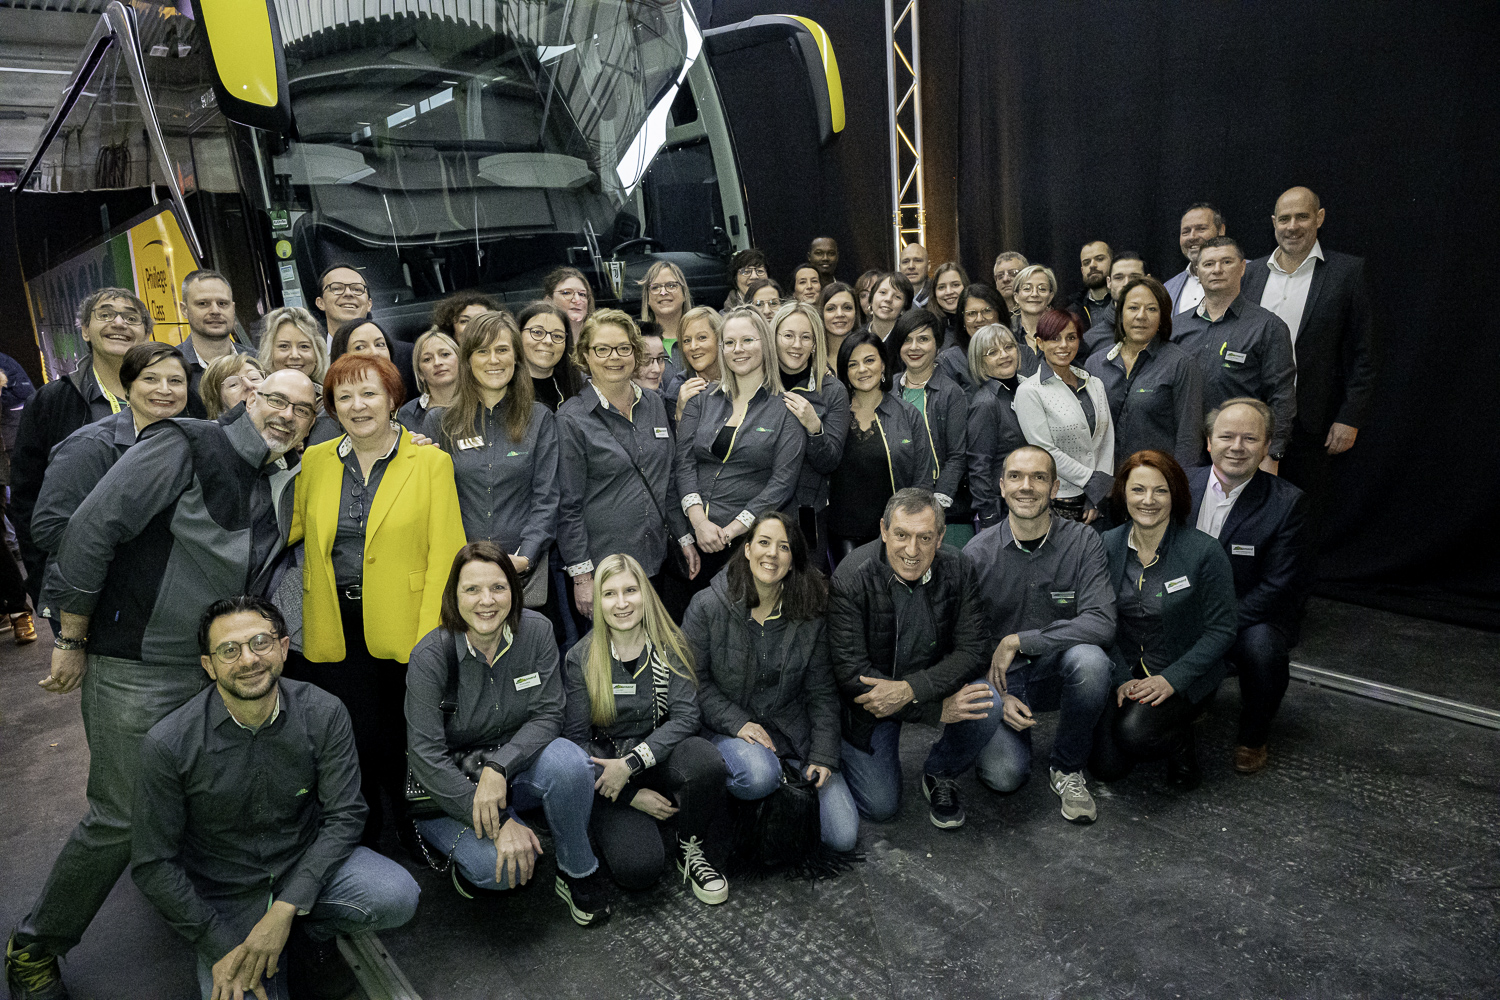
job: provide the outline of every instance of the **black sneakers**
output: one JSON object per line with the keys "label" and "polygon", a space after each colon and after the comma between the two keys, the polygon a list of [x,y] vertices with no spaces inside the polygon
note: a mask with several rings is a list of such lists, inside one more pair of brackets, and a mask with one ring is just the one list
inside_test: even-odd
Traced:
{"label": "black sneakers", "polygon": [[38,950],[33,954],[32,947],[18,950],[12,937],[8,942],[5,957],[5,968],[6,980],[12,1000],[70,1000],[68,992],[61,980],[57,957]]}
{"label": "black sneakers", "polygon": [[700,900],[713,906],[727,901],[729,890],[727,880],[711,866],[704,855],[700,841],[696,836],[685,840],[679,839],[679,849],[678,868],[685,880],[691,881],[694,894]]}
{"label": "black sneakers", "polygon": [[283,956],[287,967],[287,989],[292,996],[306,997],[310,1000],[342,1000],[356,994],[359,988],[357,979],[340,952],[335,939],[317,940],[308,935],[302,921],[295,921]]}
{"label": "black sneakers", "polygon": [[930,804],[929,818],[933,825],[941,829],[955,829],[965,824],[966,816],[959,797],[956,779],[938,777],[924,773],[922,781],[923,792]]}
{"label": "black sneakers", "polygon": [[608,884],[600,868],[593,873],[578,879],[559,871],[555,881],[555,892],[567,903],[573,920],[581,926],[596,925],[605,921],[610,915]]}

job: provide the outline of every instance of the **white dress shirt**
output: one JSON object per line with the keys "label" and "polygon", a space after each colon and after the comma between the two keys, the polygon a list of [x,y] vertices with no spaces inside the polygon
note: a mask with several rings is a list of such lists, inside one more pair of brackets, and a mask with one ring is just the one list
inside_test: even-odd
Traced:
{"label": "white dress shirt", "polygon": [[1305,309],[1316,260],[1324,259],[1319,241],[1314,246],[1305,260],[1292,272],[1285,271],[1278,262],[1279,250],[1270,255],[1267,261],[1269,273],[1259,305],[1274,313],[1285,322],[1290,332],[1294,349]]}
{"label": "white dress shirt", "polygon": [[1204,297],[1204,289],[1196,275],[1190,271],[1179,294],[1176,312],[1180,314],[1189,312],[1195,309],[1202,301]]}
{"label": "white dress shirt", "polygon": [[1196,524],[1197,529],[1217,539],[1235,503],[1250,480],[1249,479],[1226,493],[1217,469],[1213,468],[1210,473],[1209,479]]}

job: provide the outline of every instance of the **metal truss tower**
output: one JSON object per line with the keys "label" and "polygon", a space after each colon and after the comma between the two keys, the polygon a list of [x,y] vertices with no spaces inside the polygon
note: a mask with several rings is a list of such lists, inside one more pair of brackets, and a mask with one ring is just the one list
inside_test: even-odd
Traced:
{"label": "metal truss tower", "polygon": [[890,155],[893,203],[893,261],[898,260],[902,246],[909,242],[926,243],[925,234],[926,223],[923,196],[922,132],[918,19],[918,0],[885,0],[887,46],[886,50]]}

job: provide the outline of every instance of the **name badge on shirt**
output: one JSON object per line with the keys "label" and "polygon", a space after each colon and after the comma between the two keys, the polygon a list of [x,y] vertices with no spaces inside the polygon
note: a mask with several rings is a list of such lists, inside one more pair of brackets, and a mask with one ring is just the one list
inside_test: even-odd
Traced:
{"label": "name badge on shirt", "polygon": [[1167,581],[1165,585],[1166,592],[1170,594],[1190,587],[1191,585],[1187,575]]}
{"label": "name badge on shirt", "polygon": [[457,447],[461,450],[468,450],[483,447],[485,442],[482,436],[457,440]]}
{"label": "name badge on shirt", "polygon": [[1255,556],[1255,547],[1251,545],[1243,545],[1235,544],[1231,546],[1231,554],[1237,556]]}
{"label": "name badge on shirt", "polygon": [[1241,352],[1227,351],[1224,356],[1227,362],[1243,364],[1247,359],[1247,354]]}
{"label": "name badge on shirt", "polygon": [[658,427],[654,428],[654,436],[659,439],[665,439],[669,436],[667,427]]}
{"label": "name badge on shirt", "polygon": [[516,677],[514,680],[515,690],[520,691],[535,687],[541,684],[538,671],[529,674]]}
{"label": "name badge on shirt", "polygon": [[637,685],[634,683],[616,683],[612,685],[613,689],[613,694],[618,696],[623,695],[627,695],[634,696],[637,691]]}
{"label": "name badge on shirt", "polygon": [[1050,592],[1050,596],[1054,601],[1063,602],[1071,601],[1076,599],[1076,595],[1075,591],[1062,591],[1060,592]]}

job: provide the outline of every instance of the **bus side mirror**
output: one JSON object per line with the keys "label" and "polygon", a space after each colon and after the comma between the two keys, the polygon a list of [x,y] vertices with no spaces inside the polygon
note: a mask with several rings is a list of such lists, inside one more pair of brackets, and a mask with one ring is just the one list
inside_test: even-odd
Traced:
{"label": "bus side mirror", "polygon": [[272,0],[197,0],[196,9],[214,68],[213,87],[220,112],[237,123],[279,135],[291,135],[292,123],[285,62],[280,31]]}

